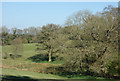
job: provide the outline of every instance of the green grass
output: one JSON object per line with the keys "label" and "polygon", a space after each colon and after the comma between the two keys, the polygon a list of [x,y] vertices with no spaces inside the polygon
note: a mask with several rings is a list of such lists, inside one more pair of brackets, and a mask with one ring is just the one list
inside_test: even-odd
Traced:
{"label": "green grass", "polygon": [[[24,44],[24,50],[22,55],[21,53],[22,57],[20,58],[14,59],[14,60],[10,58],[3,60],[3,64],[8,65],[13,65],[24,64],[29,63],[27,64],[32,63],[36,63],[30,60],[27,60],[27,58],[31,57],[37,54],[36,50],[35,52],[36,46],[35,47],[36,43],[31,43],[33,44]],[[4,57],[4,53],[7,52],[8,54],[12,53],[11,46],[9,45],[5,46],[2,46],[2,54]],[[60,64],[63,62],[61,61],[53,61],[55,62],[51,62],[51,64]],[[39,63],[50,63],[47,61],[42,61]]]}
{"label": "green grass", "polygon": [[57,76],[58,75],[46,74],[41,73],[43,74],[39,73],[30,71],[24,71],[11,69],[3,69],[2,68],[3,72],[4,77],[6,75],[16,76],[21,77],[25,76],[36,79],[66,79],[68,78]]}
{"label": "green grass", "polygon": [[[45,74],[47,75],[43,74],[39,74],[42,73],[46,70],[46,68],[50,66],[53,66],[53,64],[57,64],[56,65],[60,63],[61,62],[52,62],[50,63],[46,61],[42,61],[39,63],[31,62],[33,61],[29,60],[26,59],[37,54],[37,52],[35,52],[36,47],[34,42],[33,44],[32,44],[24,44],[24,50],[21,58],[13,59],[10,58],[6,59],[5,58],[2,62],[4,67],[5,68],[7,69],[3,69],[3,75],[13,75],[17,76],[20,75],[20,76],[30,74],[29,77],[40,78],[51,78],[55,79],[56,77],[59,78],[59,77],[51,75]],[[7,52],[8,54],[12,53],[11,46],[9,45],[5,46],[2,47],[2,52],[4,56],[4,52]],[[26,69],[29,71],[24,71],[21,69]],[[18,69],[20,70],[16,70],[16,68]],[[38,71],[39,73],[37,73]]]}
{"label": "green grass", "polygon": [[[30,60],[26,60],[26,58],[30,58],[28,57],[32,56],[36,54],[35,49],[36,48],[35,43],[31,44],[24,44],[24,50],[22,55],[21,53],[22,57],[20,58],[14,59],[14,63],[13,60],[9,58],[4,60],[3,63],[4,64],[5,64],[8,65],[6,64],[11,65],[11,64],[14,65],[24,63],[31,63],[31,61]],[[12,53],[11,46],[9,45],[5,46],[2,47],[2,53],[4,57],[4,53],[7,52],[8,54]],[[7,62],[8,62],[8,63],[7,64]]]}
{"label": "green grass", "polygon": [[[25,76],[37,79],[67,79],[69,78],[65,77],[49,74],[45,74],[45,72],[48,67],[54,66],[58,66],[63,63],[61,62],[63,61],[54,61],[49,63],[48,61],[42,61],[38,63],[34,62],[31,62],[33,61],[26,59],[37,54],[38,53],[34,50],[36,49],[35,43],[31,43],[33,44],[24,44],[24,51],[21,58],[13,59],[10,58],[2,60],[3,70],[3,75],[9,75],[21,77]],[[105,79],[100,77],[84,76],[80,76],[78,77],[73,77],[69,79]],[[9,54],[12,53],[11,46],[9,45],[5,46],[3,46],[2,48],[2,52],[3,56],[5,51],[6,52]]]}
{"label": "green grass", "polygon": [[[24,56],[22,57],[28,57],[36,54],[35,49],[36,49],[36,45],[35,47],[36,43],[31,43],[33,44],[24,44],[24,50],[22,55]],[[8,54],[12,53],[11,45],[6,45],[8,46],[2,46],[2,51],[4,55],[4,52],[7,52]]]}
{"label": "green grass", "polygon": [[[90,79],[106,79],[102,77],[93,77],[93,76],[79,76],[79,77],[72,77],[71,79],[87,79],[87,80],[90,80]],[[69,78],[70,79],[70,78]]]}
{"label": "green grass", "polygon": [[106,79],[104,78],[99,77],[85,76],[75,77],[69,78],[56,75],[48,74],[39,73],[30,71],[25,71],[10,69],[2,69],[3,71],[3,75],[6,76],[7,75],[21,77],[26,77],[24,76],[29,77],[33,79],[90,79],[88,80],[93,79]]}
{"label": "green grass", "polygon": [[58,60],[56,61],[49,62],[47,61],[42,61],[38,63],[46,63],[57,64],[62,64],[64,62],[62,60]]}

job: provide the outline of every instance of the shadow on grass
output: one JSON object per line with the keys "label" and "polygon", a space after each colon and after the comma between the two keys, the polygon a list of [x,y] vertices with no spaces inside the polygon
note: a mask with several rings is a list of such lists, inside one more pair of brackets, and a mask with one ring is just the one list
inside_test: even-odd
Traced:
{"label": "shadow on grass", "polygon": [[25,76],[16,76],[6,75],[2,77],[2,81],[120,81],[118,80],[108,80],[110,79],[106,80],[108,79],[104,80],[98,80],[100,79],[97,80],[93,79],[91,80],[87,79],[89,80],[79,79],[66,79],[62,80],[58,79],[35,79]]}
{"label": "shadow on grass", "polygon": [[61,80],[49,79],[35,79],[25,76],[16,76],[6,75],[2,77],[2,81],[63,81],[65,80]]}
{"label": "shadow on grass", "polygon": [[[65,68],[61,66],[50,66],[52,67],[48,67],[46,71],[48,73],[50,73],[54,75],[57,75],[69,78],[70,79],[72,79],[72,80],[69,81],[77,81],[75,80],[74,79],[77,79],[81,81],[120,81],[120,77],[118,76],[100,76],[92,75],[84,73],[85,74],[80,75],[80,73],[76,74],[78,73],[68,72],[63,69]],[[65,81],[66,81],[66,80],[65,79]]]}
{"label": "shadow on grass", "polygon": [[5,75],[6,76],[2,76],[2,81],[39,81],[26,76],[17,76]]}
{"label": "shadow on grass", "polygon": [[[27,60],[31,60],[31,61],[39,63],[39,62],[44,61],[48,61],[49,59],[49,58],[48,54],[43,55],[45,54],[37,54],[28,58],[27,59]],[[55,61],[56,57],[52,57],[52,61]]]}

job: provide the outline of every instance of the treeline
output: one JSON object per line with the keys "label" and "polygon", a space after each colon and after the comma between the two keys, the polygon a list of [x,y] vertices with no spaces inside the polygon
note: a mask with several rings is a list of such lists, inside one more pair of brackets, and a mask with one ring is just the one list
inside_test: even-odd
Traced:
{"label": "treeline", "polygon": [[57,68],[54,70],[58,70],[62,73],[60,74],[67,74],[65,73],[72,74],[84,74],[89,75],[104,76],[108,77],[116,75],[118,76],[120,73],[119,61],[118,52],[118,39],[119,33],[118,35],[119,28],[118,30],[119,24],[118,25],[119,20],[118,9],[111,6],[107,6],[109,7],[104,8],[103,12],[99,12],[95,14],[93,14],[89,11],[88,10],[80,11],[74,14],[67,19],[64,27],[62,27],[58,25],[52,24],[48,24],[40,28],[36,28],[32,27],[27,29],[28,30],[22,30],[14,28],[11,33],[10,31],[8,34],[8,29],[4,27],[4,31],[2,31],[2,44],[4,45],[11,44],[10,42],[16,38],[21,38],[23,43],[38,43],[36,51],[37,51],[44,56],[47,55],[49,59],[49,62],[53,61],[52,57],[58,57],[58,58],[63,60],[64,64],[59,69]]}
{"label": "treeline", "polygon": [[28,43],[37,43],[37,38],[36,37],[37,33],[41,30],[41,27],[32,27],[26,28],[22,30],[23,29],[16,28],[8,29],[8,28],[4,26],[5,27],[1,27],[2,31],[1,32],[1,37],[2,45],[11,45],[12,41],[17,38],[19,38],[23,41],[21,42],[25,44]]}

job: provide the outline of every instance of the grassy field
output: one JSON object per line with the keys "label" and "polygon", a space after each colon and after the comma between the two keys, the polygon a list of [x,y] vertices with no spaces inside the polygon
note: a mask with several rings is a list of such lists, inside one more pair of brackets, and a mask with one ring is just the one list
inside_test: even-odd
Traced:
{"label": "grassy field", "polygon": [[[23,70],[28,71],[32,71],[37,72],[44,73],[44,69],[45,71],[47,67],[59,65],[57,62],[53,62],[49,63],[46,61],[44,61],[37,63],[27,59],[28,58],[36,55],[37,53],[36,51],[35,53],[36,46],[35,48],[35,44],[24,44],[24,53],[23,51],[22,57],[14,59],[9,58],[7,59],[3,59],[2,62],[3,68],[10,69]],[[7,52],[8,54],[12,53],[11,47],[9,46],[3,46],[2,50],[3,48],[3,55],[4,57],[4,52]]]}
{"label": "grassy field", "polygon": [[[3,70],[2,72],[4,76],[10,76],[25,77],[25,76],[28,77],[38,79],[68,79],[68,77],[64,77],[56,75],[49,74],[45,74],[46,69],[49,67],[53,66],[57,66],[61,65],[61,62],[59,61],[57,61],[49,63],[46,61],[42,61],[38,63],[32,61],[27,59],[28,58],[36,55],[38,53],[36,52],[35,51],[36,48],[35,43],[31,44],[24,44],[24,51],[22,55],[22,57],[14,59],[9,58],[7,59],[2,59],[2,66]],[[86,76],[83,76],[79,77],[73,77],[69,79],[103,79],[105,78],[97,77]],[[12,52],[11,47],[9,46],[3,46],[2,49],[3,57],[4,55],[4,53],[7,52],[7,54],[13,53]]]}
{"label": "grassy field", "polygon": [[24,76],[29,77],[35,79],[66,79],[68,78],[57,76],[58,75],[46,74],[40,73],[29,71],[16,70],[12,69],[3,69],[3,74],[4,76],[7,75],[21,77],[26,77]]}
{"label": "grassy field", "polygon": [[16,70],[12,69],[3,69],[3,75],[5,76],[9,76],[7,75],[11,76],[22,77],[29,77],[33,79],[103,79],[105,78],[98,77],[84,76],[79,77],[75,77],[69,78],[56,75],[48,74],[40,73],[29,71]]}

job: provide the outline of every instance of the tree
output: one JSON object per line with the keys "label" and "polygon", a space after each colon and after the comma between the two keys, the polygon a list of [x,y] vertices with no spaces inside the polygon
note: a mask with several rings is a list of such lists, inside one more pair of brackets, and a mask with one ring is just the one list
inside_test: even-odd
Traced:
{"label": "tree", "polygon": [[47,52],[47,53],[49,57],[49,62],[53,61],[52,60],[52,54],[56,52],[57,50],[54,49],[59,45],[56,43],[57,36],[57,32],[56,32],[60,27],[56,25],[52,24],[48,24],[48,25],[42,27],[42,29],[37,36],[37,37],[39,41],[38,40],[39,44],[37,48],[37,51],[43,51]]}
{"label": "tree", "polygon": [[28,34],[31,35],[36,35],[37,33],[37,28],[33,27],[29,27],[28,30]]}
{"label": "tree", "polygon": [[[65,62],[64,67],[66,67],[66,70],[70,72],[75,72],[79,73],[86,72],[92,73],[90,71],[97,73],[102,76],[104,75],[102,74],[107,74],[108,72],[107,67],[106,69],[107,63],[108,65],[110,61],[114,61],[117,58],[118,40],[118,19],[117,13],[115,8],[105,8],[107,9],[107,13],[105,10],[103,13],[97,13],[94,15],[90,13],[88,13],[88,11],[79,12],[76,14],[71,16],[66,22],[72,22],[70,23],[66,23],[69,27],[67,28],[69,28],[67,32],[68,32],[69,40],[65,43],[65,47],[66,47],[63,53],[66,54],[66,58],[67,57]],[[69,30],[72,29],[72,28],[75,29],[77,28],[77,30]],[[72,54],[75,57],[71,57]],[[71,25],[71,28],[70,27]],[[80,30],[82,31],[79,31]]]}
{"label": "tree", "polygon": [[23,48],[24,50],[21,38],[17,38],[12,41],[12,46],[11,44],[12,51],[14,55],[13,56],[12,54],[13,58],[21,56],[23,52]]}
{"label": "tree", "polygon": [[10,44],[9,33],[10,30],[6,27],[4,26],[0,28],[2,29],[1,34],[2,45],[9,44]]}
{"label": "tree", "polygon": [[13,40],[18,37],[17,32],[17,28],[12,28],[12,35],[13,33],[12,40]]}
{"label": "tree", "polygon": [[79,12],[72,14],[74,15],[69,16],[65,23],[66,26],[81,26],[82,28],[82,23],[83,23],[85,19],[89,18],[92,14],[89,10],[85,10],[81,11],[82,10],[78,11]]}

